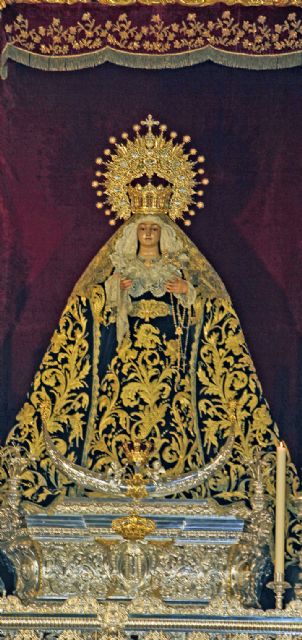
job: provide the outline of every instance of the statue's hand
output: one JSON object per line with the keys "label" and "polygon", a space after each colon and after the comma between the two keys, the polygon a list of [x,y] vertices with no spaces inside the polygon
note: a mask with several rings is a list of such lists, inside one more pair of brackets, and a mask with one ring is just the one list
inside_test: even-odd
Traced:
{"label": "statue's hand", "polygon": [[176,278],[172,280],[169,280],[166,284],[166,288],[169,293],[182,294],[186,294],[188,291],[188,282],[185,280],[180,278]]}
{"label": "statue's hand", "polygon": [[132,285],[132,280],[130,279],[125,278],[120,280],[120,284],[121,290],[125,290],[129,289]]}

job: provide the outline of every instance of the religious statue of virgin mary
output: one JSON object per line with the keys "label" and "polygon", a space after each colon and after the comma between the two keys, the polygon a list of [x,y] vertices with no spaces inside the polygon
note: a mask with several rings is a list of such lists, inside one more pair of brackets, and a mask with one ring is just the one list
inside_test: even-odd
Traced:
{"label": "religious statue of virgin mary", "polygon": [[203,498],[211,496],[222,502],[234,499],[247,499],[250,474],[248,470],[256,449],[264,463],[267,494],[274,494],[272,473],[278,434],[272,419],[237,317],[222,281],[208,262],[178,225],[176,219],[188,223],[195,210],[203,207],[203,189],[208,181],[204,176],[203,159],[194,149],[187,150],[189,135],[178,143],[174,133],[150,117],[134,127],[133,140],[125,132],[120,142],[110,137],[111,148],[105,150],[103,158],[97,158],[95,186],[100,209],[104,199],[109,207],[104,213],[124,222],[95,257],[75,286],[35,378],[27,399],[17,418],[17,423],[9,437],[9,442],[17,442],[30,451],[35,461],[22,475],[23,498],[47,506],[55,497],[75,494],[77,489],[55,466],[47,451],[41,425],[41,406],[47,404],[49,408],[48,431],[56,448],[67,461],[95,472],[104,472],[112,463],[122,467],[126,442],[148,441],[152,447],[152,461],[161,465],[168,477],[172,478],[201,467],[216,457],[228,438],[232,423],[231,412],[236,414],[235,444],[227,464],[205,483],[194,489],[194,495]]}

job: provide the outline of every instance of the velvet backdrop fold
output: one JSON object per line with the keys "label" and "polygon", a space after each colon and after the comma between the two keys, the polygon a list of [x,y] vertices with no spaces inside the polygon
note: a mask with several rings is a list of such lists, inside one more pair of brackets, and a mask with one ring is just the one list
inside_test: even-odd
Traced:
{"label": "velvet backdrop fold", "polygon": [[232,297],[274,417],[298,467],[302,464],[301,429],[301,360],[302,314],[300,284],[301,261],[302,143],[301,103],[302,95],[302,68],[259,72],[230,69],[207,63],[184,69],[152,71],[129,69],[106,64],[95,70],[76,71],[67,74],[38,72],[10,62],[9,77],[0,87],[0,94],[1,289],[1,437],[3,441],[22,403],[72,287],[90,260],[112,232],[105,217],[95,208],[95,195],[90,185],[94,175],[94,160],[102,152],[110,135],[118,135],[151,113],[180,134],[191,134],[193,146],[206,157],[206,172],[210,179],[205,196],[205,210],[193,219],[188,233],[221,275]]}

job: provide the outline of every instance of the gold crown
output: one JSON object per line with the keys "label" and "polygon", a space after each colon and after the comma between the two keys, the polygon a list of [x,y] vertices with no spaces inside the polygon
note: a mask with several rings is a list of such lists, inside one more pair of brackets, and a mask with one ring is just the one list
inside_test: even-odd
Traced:
{"label": "gold crown", "polygon": [[[109,138],[110,147],[104,149],[104,158],[96,158],[97,170],[92,185],[96,190],[97,200],[96,207],[104,210],[105,215],[114,215],[109,223],[114,225],[117,219],[126,220],[134,213],[168,214],[172,220],[182,219],[187,226],[191,223],[189,219],[185,219],[185,215],[195,216],[195,207],[201,210],[204,206],[203,197],[204,193],[203,188],[209,181],[204,174],[204,156],[197,154],[196,148],[186,149],[191,140],[189,135],[182,136],[182,141],[176,141],[178,135],[175,131],[167,132],[167,126],[157,121],[149,114],[146,119],[133,126],[135,136],[132,140],[126,131],[121,134],[122,141],[118,142],[114,135]],[[150,183],[146,186],[131,186],[132,182],[146,176]],[[154,187],[150,182],[155,176],[170,185]],[[146,129],[145,133],[140,133],[142,127]]]}
{"label": "gold crown", "polygon": [[134,187],[130,186],[128,188],[128,195],[130,200],[132,213],[135,214],[166,214],[169,208],[172,192],[171,186],[160,185],[157,187],[149,183],[145,187],[139,184]]}

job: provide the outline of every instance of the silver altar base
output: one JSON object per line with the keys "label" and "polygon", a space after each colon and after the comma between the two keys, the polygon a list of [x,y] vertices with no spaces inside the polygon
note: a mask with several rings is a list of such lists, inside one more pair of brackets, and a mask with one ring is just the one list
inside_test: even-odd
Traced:
{"label": "silver altar base", "polygon": [[[12,596],[0,598],[0,637],[4,640],[134,640],[271,640],[302,639],[302,606],[300,601],[293,602],[283,611],[274,610],[265,612],[256,607],[261,586],[265,582],[270,560],[267,547],[269,524],[260,500],[251,511],[242,505],[219,507],[214,502],[167,500],[144,500],[140,506],[140,514],[155,521],[157,526],[155,533],[141,541],[124,540],[113,533],[111,526],[115,518],[129,515],[132,501],[116,500],[69,499],[49,510],[30,509],[23,520],[22,535],[35,550],[34,563],[26,554],[17,537],[11,548],[3,543],[9,557],[15,559],[14,545],[19,549],[21,569],[17,567],[18,578],[16,591],[20,597]],[[32,584],[31,592],[26,586]]]}
{"label": "silver altar base", "polygon": [[40,570],[39,585],[31,599],[36,602],[57,601],[76,596],[82,596],[104,600],[109,598],[132,599],[140,595],[160,594],[162,601],[181,607],[186,604],[204,605],[217,597],[237,598],[240,603],[247,606],[257,606],[261,588],[271,567],[266,538],[262,540],[262,521],[255,522],[253,512],[242,505],[218,507],[216,503],[190,500],[143,500],[140,507],[140,513],[156,522],[156,532],[142,541],[127,541],[113,533],[111,526],[115,518],[128,515],[131,510],[131,502],[126,500],[109,500],[68,499],[50,512],[28,513],[26,517],[28,536],[38,545]]}
{"label": "silver altar base", "polygon": [[0,638],[7,640],[79,640],[129,640],[134,637],[140,640],[294,640],[302,640],[302,608],[299,602],[289,605],[285,612],[271,611],[247,610],[233,602],[217,598],[209,605],[202,609],[192,605],[174,608],[165,604],[154,598],[138,598],[129,603],[112,602],[100,603],[93,599],[85,598],[73,598],[60,605],[52,603],[45,603],[38,606],[24,606],[16,597],[0,598]]}

